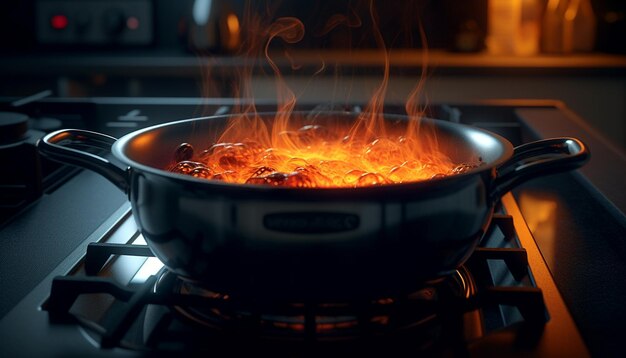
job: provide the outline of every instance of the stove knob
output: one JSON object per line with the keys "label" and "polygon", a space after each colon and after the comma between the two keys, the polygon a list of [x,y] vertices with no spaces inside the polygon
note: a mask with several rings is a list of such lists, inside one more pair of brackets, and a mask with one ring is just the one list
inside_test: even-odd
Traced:
{"label": "stove knob", "polygon": [[126,26],[126,18],[124,14],[121,10],[117,9],[109,9],[104,12],[103,17],[103,29],[106,34],[110,36],[116,36],[121,34],[124,30]]}

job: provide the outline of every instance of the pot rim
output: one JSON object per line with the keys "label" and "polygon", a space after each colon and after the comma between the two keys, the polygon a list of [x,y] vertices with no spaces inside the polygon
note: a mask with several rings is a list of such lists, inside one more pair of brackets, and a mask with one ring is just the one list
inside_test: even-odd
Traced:
{"label": "pot rim", "polygon": [[[191,122],[231,118],[243,114],[229,114],[223,115],[199,117],[168,122],[144,128],[125,135],[114,143],[111,150],[115,157],[133,170],[138,169],[143,172],[171,179],[179,182],[226,190],[244,190],[248,192],[296,193],[321,194],[325,196],[331,193],[336,194],[370,191],[405,190],[417,191],[432,189],[450,184],[462,182],[466,179],[493,169],[503,164],[512,157],[515,148],[508,140],[497,134],[480,128],[426,117],[419,119],[432,123],[437,127],[453,129],[452,131],[468,130],[472,133],[476,133],[478,138],[493,140],[502,146],[503,152],[497,159],[479,166],[461,174],[428,180],[360,187],[331,187],[299,188],[258,184],[231,183],[215,180],[209,180],[172,172],[140,163],[127,156],[125,150],[131,141],[143,134],[159,129]],[[355,116],[363,113],[334,111],[323,111],[324,115]],[[383,114],[385,120],[407,120],[409,116],[394,114]],[[261,117],[274,116],[282,112],[260,112],[254,114]],[[309,114],[309,111],[293,111],[292,114]]]}

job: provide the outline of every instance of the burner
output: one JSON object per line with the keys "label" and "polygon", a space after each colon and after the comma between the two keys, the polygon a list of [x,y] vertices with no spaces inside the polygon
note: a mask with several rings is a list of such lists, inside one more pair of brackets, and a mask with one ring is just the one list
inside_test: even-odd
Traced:
{"label": "burner", "polygon": [[386,297],[374,300],[347,302],[289,302],[275,303],[238,301],[236,297],[211,290],[197,283],[178,276],[167,270],[162,270],[154,288],[156,293],[173,293],[184,297],[205,298],[207,305],[174,305],[172,310],[186,320],[213,331],[226,333],[231,332],[247,332],[264,339],[320,342],[356,340],[366,337],[389,337],[398,334],[419,331],[440,331],[444,313],[440,309],[454,300],[469,300],[475,293],[474,279],[464,266],[448,276],[424,283],[413,292],[402,297]]}

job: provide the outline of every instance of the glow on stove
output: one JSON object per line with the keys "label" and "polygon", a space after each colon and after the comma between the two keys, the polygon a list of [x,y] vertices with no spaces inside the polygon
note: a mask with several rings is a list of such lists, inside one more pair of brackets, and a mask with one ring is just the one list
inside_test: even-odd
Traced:
{"label": "glow on stove", "polygon": [[146,281],[151,275],[156,275],[163,266],[163,264],[158,258],[154,257],[149,257],[137,272],[133,278],[131,279],[131,283],[142,283]]}
{"label": "glow on stove", "polygon": [[[164,265],[158,258],[154,257],[149,257],[139,269],[133,277],[129,283],[135,284],[135,283],[139,284],[145,282],[151,275],[155,275],[162,269]],[[147,245],[145,240],[141,234],[131,243],[134,245]]]}

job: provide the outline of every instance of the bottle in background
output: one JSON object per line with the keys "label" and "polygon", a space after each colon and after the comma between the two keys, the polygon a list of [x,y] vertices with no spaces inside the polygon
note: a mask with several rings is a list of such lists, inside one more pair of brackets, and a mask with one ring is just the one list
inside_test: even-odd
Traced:
{"label": "bottle in background", "polygon": [[489,0],[489,35],[487,39],[487,43],[488,51],[493,54],[503,54],[532,55],[538,53],[539,49],[540,24],[541,20],[541,0]]}
{"label": "bottle in background", "polygon": [[519,55],[533,55],[539,53],[540,43],[540,28],[541,20],[542,0],[522,0],[521,5],[520,24],[517,33],[517,37],[515,53]]}
{"label": "bottle in background", "polygon": [[590,0],[549,0],[543,18],[542,41],[542,50],[547,53],[561,53],[566,54],[575,51],[591,51],[594,47],[596,35],[596,21]]}
{"label": "bottle in background", "polygon": [[564,26],[565,14],[568,8],[568,0],[549,0],[544,13],[542,33],[542,51],[548,53],[562,53],[566,51],[564,47]]}
{"label": "bottle in background", "polygon": [[595,15],[590,0],[570,0],[570,6],[566,13],[566,22],[569,26],[571,20],[571,29],[565,32],[568,37],[571,32],[571,46],[573,51],[586,52],[593,50],[595,44],[596,30],[597,25]]}
{"label": "bottle in background", "polygon": [[486,43],[489,52],[493,54],[511,54],[515,53],[516,34],[520,23],[521,9],[521,0],[490,0],[488,5],[489,23],[489,29]]}

